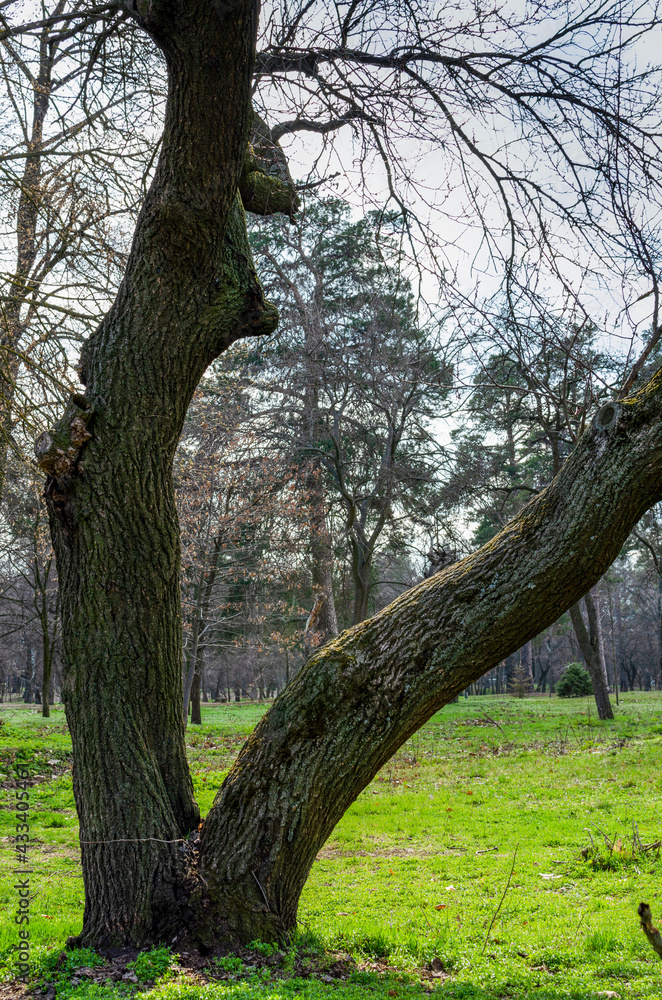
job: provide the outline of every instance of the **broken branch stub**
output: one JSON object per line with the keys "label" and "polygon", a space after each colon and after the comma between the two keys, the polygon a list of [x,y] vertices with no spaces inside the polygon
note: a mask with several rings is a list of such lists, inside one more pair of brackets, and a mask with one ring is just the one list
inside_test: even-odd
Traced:
{"label": "broken branch stub", "polygon": [[266,216],[283,213],[292,221],[301,204],[292,178],[290,174],[286,156],[279,143],[273,139],[270,128],[258,114],[253,111],[253,121],[249,144],[243,170],[239,182],[239,188],[245,210],[259,215]]}
{"label": "broken branch stub", "polygon": [[637,911],[640,918],[642,928],[650,944],[659,956],[662,958],[662,935],[658,929],[652,925],[652,914],[649,904],[641,901]]}
{"label": "broken branch stub", "polygon": [[83,444],[93,436],[87,428],[94,411],[85,396],[73,394],[70,398],[62,417],[52,429],[44,432],[37,438],[34,448],[38,464],[45,473],[54,478],[70,474],[73,470]]}

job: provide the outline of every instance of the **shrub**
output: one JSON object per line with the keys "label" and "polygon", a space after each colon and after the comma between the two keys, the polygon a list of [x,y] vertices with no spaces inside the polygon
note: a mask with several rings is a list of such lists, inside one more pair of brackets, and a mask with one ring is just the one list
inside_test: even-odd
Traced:
{"label": "shrub", "polygon": [[581,664],[577,663],[570,663],[566,668],[556,686],[556,692],[559,697],[579,697],[585,695],[589,695],[593,693],[593,687],[589,674]]}

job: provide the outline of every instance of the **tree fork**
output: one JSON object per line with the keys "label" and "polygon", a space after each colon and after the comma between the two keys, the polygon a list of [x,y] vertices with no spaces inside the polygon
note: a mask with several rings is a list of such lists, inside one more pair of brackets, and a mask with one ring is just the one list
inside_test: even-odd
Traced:
{"label": "tree fork", "polygon": [[315,856],[347,808],[398,748],[439,709],[468,685],[552,623],[594,585],[617,556],[633,525],[662,495],[662,372],[658,372],[642,390],[625,401],[603,405],[558,476],[487,545],[408,591],[377,615],[344,633],[316,653],[259,723],[223,784],[202,831],[200,866],[207,888],[205,925],[199,936],[209,947],[217,932],[241,939],[281,937],[295,926],[298,899]]}
{"label": "tree fork", "polygon": [[[318,651],[267,714],[240,754],[196,843],[197,808],[186,762],[182,713],[178,527],[171,479],[172,457],[192,394],[208,364],[237,337],[268,332],[275,324],[275,310],[265,304],[249,253],[238,187],[242,179],[248,135],[257,5],[250,0],[174,5],[167,0],[139,0],[124,7],[160,46],[168,64],[169,88],[161,155],[139,219],[125,274],[114,305],[81,354],[81,378],[87,389],[40,450],[50,475],[46,490],[61,590],[64,698],[74,751],[74,789],[79,817],[86,904],[81,943],[96,947],[141,946],[194,934],[201,945],[281,936],[295,924],[299,895],[317,851],[351,802],[404,741],[457,692],[553,621],[599,579],[638,519],[661,496],[662,435],[660,375],[634,398],[604,407],[556,480],[485,548],[412,589],[373,619],[362,623]],[[268,211],[277,189],[252,169],[243,176],[247,194]]]}

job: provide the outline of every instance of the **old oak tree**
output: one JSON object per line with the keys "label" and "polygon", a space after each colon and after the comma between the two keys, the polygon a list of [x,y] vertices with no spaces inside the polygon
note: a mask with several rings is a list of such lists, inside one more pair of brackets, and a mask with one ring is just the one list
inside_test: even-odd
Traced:
{"label": "old oak tree", "polygon": [[[235,941],[279,938],[295,925],[299,896],[317,852],[352,801],[403,742],[464,687],[551,623],[595,584],[644,512],[662,496],[662,373],[633,394],[603,405],[555,479],[482,549],[411,589],[378,615],[352,628],[316,652],[249,737],[201,828],[184,746],[178,528],[171,477],[173,457],[191,396],[208,365],[236,339],[273,331],[277,312],[264,299],[248,248],[244,210],[294,212],[297,204],[285,169],[269,166],[268,134],[251,109],[252,73],[301,73],[339,103],[336,122],[359,121],[388,166],[388,148],[361,92],[342,91],[323,70],[353,60],[362,72],[401,73],[404,94],[417,86],[433,112],[448,124],[448,143],[474,155],[499,190],[517,181],[481,150],[422,66],[447,73],[448,87],[463,79],[469,108],[503,93],[525,114],[527,107],[553,145],[554,122],[544,118],[534,85],[518,87],[513,65],[538,76],[538,87],[559,88],[569,116],[579,107],[612,137],[620,121],[601,109],[599,92],[578,86],[573,103],[558,81],[572,63],[557,57],[565,31],[551,40],[553,71],[544,68],[537,43],[513,59],[503,52],[447,51],[381,44],[376,53],[352,52],[349,40],[362,4],[337,5],[339,33],[335,48],[296,49],[297,17],[274,50],[256,61],[257,4],[252,0],[132,0],[89,8],[57,9],[52,31],[65,33],[100,18],[107,38],[115,16],[129,21],[158,47],[167,67],[168,94],[160,156],[138,220],[123,280],[108,314],[83,347],[79,371],[85,392],[72,397],[58,425],[37,441],[36,454],[43,469],[61,590],[67,717],[74,747],[74,790],[79,817],[86,904],[80,944],[104,948],[187,941],[207,950]],[[607,33],[615,15],[604,3],[596,15]],[[621,160],[634,148],[632,134],[622,131]],[[560,208],[569,226],[575,208]],[[542,188],[532,196],[543,204],[548,195]],[[511,290],[517,274],[508,260]]]}

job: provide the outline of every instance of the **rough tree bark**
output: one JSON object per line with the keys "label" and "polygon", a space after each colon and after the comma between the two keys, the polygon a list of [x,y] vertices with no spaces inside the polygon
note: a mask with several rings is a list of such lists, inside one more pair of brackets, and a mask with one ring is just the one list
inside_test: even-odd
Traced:
{"label": "rough tree bark", "polygon": [[[208,364],[236,338],[273,330],[276,312],[265,303],[251,262],[237,186],[244,176],[256,10],[249,0],[171,6],[168,0],[138,0],[128,11],[162,48],[169,68],[169,90],[161,157],[137,227],[124,281],[109,314],[83,351],[81,373],[86,395],[73,397],[57,427],[37,442],[37,456],[49,476],[46,488],[61,589],[64,697],[74,750],[74,789],[79,817],[86,904],[80,943],[97,947],[139,946],[188,937],[209,949],[233,939],[274,938],[294,927],[299,895],[315,855],[347,807],[401,744],[443,704],[558,618],[601,577],[641,514],[662,496],[662,375],[637,396],[603,407],[557,478],[483,549],[418,585],[372,619],[359,624],[318,651],[271,708],[242,750],[197,838],[199,815],[186,762],[182,708],[178,530],[170,475],[174,451],[193,390]],[[261,186],[253,181],[247,196],[255,200]]]}

